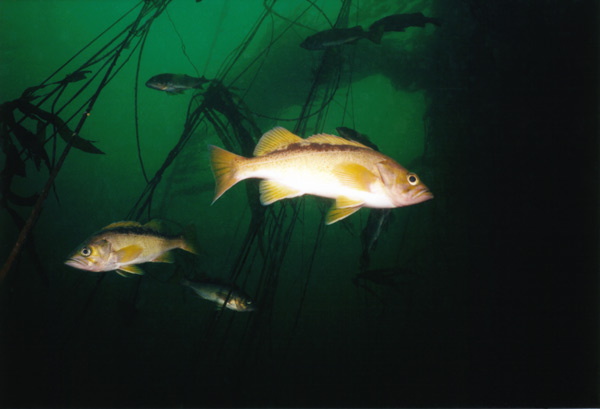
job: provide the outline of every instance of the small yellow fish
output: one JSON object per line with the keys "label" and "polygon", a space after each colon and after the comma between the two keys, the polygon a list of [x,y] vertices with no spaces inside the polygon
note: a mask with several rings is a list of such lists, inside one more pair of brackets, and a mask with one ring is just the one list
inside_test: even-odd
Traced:
{"label": "small yellow fish", "polygon": [[193,282],[183,278],[181,283],[195,291],[200,297],[218,304],[220,309],[227,300],[225,307],[231,310],[239,312],[248,312],[255,311],[256,307],[251,297],[237,287],[214,279],[197,282]]}
{"label": "small yellow fish", "polygon": [[147,262],[158,262],[173,263],[173,258],[170,250],[177,248],[196,254],[195,246],[190,237],[193,233],[177,236],[160,233],[161,228],[159,221],[151,221],[144,225],[134,221],[123,221],[110,224],[83,242],[70,256],[65,264],[75,268],[89,271],[98,272],[117,270],[118,274],[125,276],[124,272],[132,274],[143,274],[143,271],[136,265]]}
{"label": "small yellow fish", "polygon": [[214,202],[226,191],[239,181],[250,178],[260,178],[265,180],[260,182],[260,201],[265,206],[279,200],[308,194],[335,199],[335,204],[327,213],[326,223],[331,224],[352,214],[363,207],[378,208],[395,208],[419,203],[433,198],[427,187],[421,182],[416,174],[409,172],[392,159],[362,144],[333,135],[319,134],[303,139],[281,127],[276,127],[262,136],[254,151],[254,158],[245,158],[214,146],[210,146],[211,166],[216,183]]}

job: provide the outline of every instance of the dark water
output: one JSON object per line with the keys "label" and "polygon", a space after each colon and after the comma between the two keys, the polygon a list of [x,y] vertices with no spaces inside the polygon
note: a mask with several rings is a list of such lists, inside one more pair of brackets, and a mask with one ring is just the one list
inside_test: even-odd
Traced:
{"label": "dark water", "polygon": [[[45,83],[59,81],[77,70],[89,70],[88,79],[70,83],[60,95],[56,89],[40,107],[66,121],[105,154],[95,154],[71,148],[29,238],[0,287],[1,402],[4,407],[394,406],[596,406],[600,405],[598,323],[598,11],[594,1],[386,1],[334,2],[278,1],[267,14],[271,2],[182,0],[148,3],[145,10],[135,1],[0,1],[0,93],[3,104],[18,100],[26,88],[38,85],[113,23],[117,23]],[[334,225],[324,226],[322,216],[331,202],[308,197],[257,207],[255,183],[242,181],[211,206],[214,185],[208,162],[208,143],[249,154],[261,133],[280,125],[306,136],[346,126],[368,135],[381,151],[417,173],[436,196],[432,201],[391,211],[375,247],[365,253],[360,233],[368,226],[370,210],[364,209]],[[202,252],[197,257],[177,252],[176,264],[145,264],[146,275],[124,278],[111,271],[101,275],[64,266],[66,255],[89,234],[114,221],[165,219],[173,231],[193,223]],[[415,12],[440,18],[442,26],[411,27],[402,33],[385,33],[380,46],[365,39],[329,52],[300,49],[302,39],[333,24],[365,26],[390,14]],[[260,309],[251,313],[220,312],[172,279],[179,273],[195,279],[207,276],[233,280],[255,298]],[[4,104],[1,165],[8,163],[8,145],[15,144],[26,166],[26,177],[14,175],[9,191],[24,198],[42,192],[50,171],[42,158],[38,170],[29,152],[6,127],[8,111],[19,121],[24,115],[15,105]],[[194,89],[175,97],[143,86],[152,75],[170,72],[219,79],[224,87],[196,94],[205,109],[195,116]],[[0,257],[5,261],[34,206],[11,202],[3,172]],[[44,150],[52,167],[66,145],[48,126]],[[56,84],[35,90],[34,105],[56,88]],[[140,149],[148,184],[141,169],[136,140],[136,115]],[[35,134],[37,121],[26,119],[21,124]],[[92,101],[90,116],[79,122]]]}

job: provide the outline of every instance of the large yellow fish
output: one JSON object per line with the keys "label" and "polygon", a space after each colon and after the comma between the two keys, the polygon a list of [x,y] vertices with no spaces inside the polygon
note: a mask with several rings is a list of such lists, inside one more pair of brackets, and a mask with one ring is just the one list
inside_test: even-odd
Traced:
{"label": "large yellow fish", "polygon": [[125,276],[124,272],[132,274],[143,274],[143,271],[136,265],[147,262],[161,262],[172,263],[173,259],[170,250],[177,248],[196,254],[195,246],[193,240],[189,237],[192,233],[176,236],[161,233],[160,223],[155,220],[143,225],[134,221],[123,221],[110,224],[84,241],[70,256],[65,264],[75,268],[89,271],[98,272],[117,270],[119,274]]}
{"label": "large yellow fish", "polygon": [[319,134],[303,139],[281,127],[276,127],[262,136],[254,151],[254,157],[246,158],[211,145],[211,166],[216,182],[214,202],[226,191],[239,181],[250,178],[260,178],[265,180],[260,182],[260,201],[265,206],[279,200],[309,194],[335,199],[335,204],[327,213],[326,223],[331,224],[352,214],[363,207],[378,208],[394,208],[420,203],[434,197],[420,180],[416,174],[409,172],[392,159],[362,144],[333,135]]}

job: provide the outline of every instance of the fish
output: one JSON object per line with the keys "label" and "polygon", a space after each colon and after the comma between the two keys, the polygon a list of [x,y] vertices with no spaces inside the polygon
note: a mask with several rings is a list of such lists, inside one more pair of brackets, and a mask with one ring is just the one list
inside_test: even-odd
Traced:
{"label": "fish", "polygon": [[361,143],[379,152],[379,148],[373,143],[370,140],[367,136],[358,132],[357,131],[347,127],[335,127],[340,136],[346,139],[356,141]]}
{"label": "fish", "polygon": [[87,74],[93,72],[89,70],[81,70],[70,74],[67,74],[64,79],[47,84],[43,84],[31,87],[25,89],[21,96],[22,99],[29,100],[35,98],[33,93],[40,89],[44,88],[50,85],[59,84],[65,85],[66,84],[80,81],[87,78]]}
{"label": "fish", "polygon": [[370,261],[370,252],[375,249],[379,238],[381,234],[389,225],[391,216],[391,209],[372,209],[369,214],[366,224],[361,233],[362,250],[363,249],[360,260],[361,267],[366,268]]}
{"label": "fish", "polygon": [[319,32],[306,38],[299,46],[308,50],[323,50],[330,47],[353,43],[363,38],[366,38],[379,45],[383,31],[379,33],[375,31],[366,32],[361,26],[356,26],[351,28],[335,28]]}
{"label": "fish", "polygon": [[369,28],[369,32],[386,32],[390,31],[403,32],[408,27],[414,26],[425,27],[426,23],[430,23],[441,27],[441,20],[434,18],[424,16],[421,12],[418,13],[396,14],[385,17],[374,22]]}
{"label": "fish", "polygon": [[119,275],[128,276],[124,273],[135,274],[144,274],[143,270],[136,265],[148,262],[156,262],[173,263],[173,256],[171,250],[178,248],[197,255],[194,239],[193,228],[182,235],[168,235],[161,232],[162,228],[158,220],[153,220],[143,225],[135,221],[121,221],[110,224],[88,238],[73,251],[65,262],[66,265],[79,269],[93,272],[116,271]]}
{"label": "fish", "polygon": [[91,73],[93,71],[87,70],[82,70],[66,75],[64,79],[60,81],[56,82],[57,83],[64,84],[66,83],[77,82],[87,78],[87,74]]}
{"label": "fish", "polygon": [[209,145],[211,168],[216,183],[213,203],[239,181],[251,178],[263,179],[259,184],[260,201],[264,205],[269,205],[279,200],[301,196],[306,194],[335,199],[335,203],[326,214],[326,224],[332,224],[349,216],[363,207],[376,208],[396,208],[420,203],[433,198],[432,194],[415,173],[408,171],[391,158],[358,142],[327,134],[317,134],[304,139],[281,127],[276,127],[263,135],[255,147],[253,157],[248,158],[232,153],[213,145]]}
{"label": "fish", "polygon": [[212,279],[195,282],[190,281],[185,278],[181,280],[181,284],[191,288],[197,294],[204,299],[217,303],[222,308],[226,301],[225,307],[231,310],[239,312],[250,312],[256,310],[253,299],[236,286],[225,283],[218,280]]}
{"label": "fish", "polygon": [[146,86],[153,89],[164,91],[169,94],[180,94],[189,89],[198,89],[202,88],[204,84],[210,81],[203,76],[199,78],[186,75],[187,74],[160,74],[150,78],[146,83]]}

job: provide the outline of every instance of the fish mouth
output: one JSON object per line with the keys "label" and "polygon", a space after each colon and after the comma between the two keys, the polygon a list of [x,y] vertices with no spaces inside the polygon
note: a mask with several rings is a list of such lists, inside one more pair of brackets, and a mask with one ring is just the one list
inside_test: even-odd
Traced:
{"label": "fish mouth", "polygon": [[413,198],[414,199],[418,199],[419,202],[421,202],[435,198],[434,197],[434,195],[427,189],[423,189],[415,194]]}
{"label": "fish mouth", "polygon": [[70,258],[64,262],[64,264],[74,268],[81,269],[86,269],[87,265],[86,263],[85,263],[81,260],[74,258]]}
{"label": "fish mouth", "polygon": [[150,88],[158,90],[164,90],[167,88],[166,85],[153,83],[151,82],[147,82],[145,85]]}

